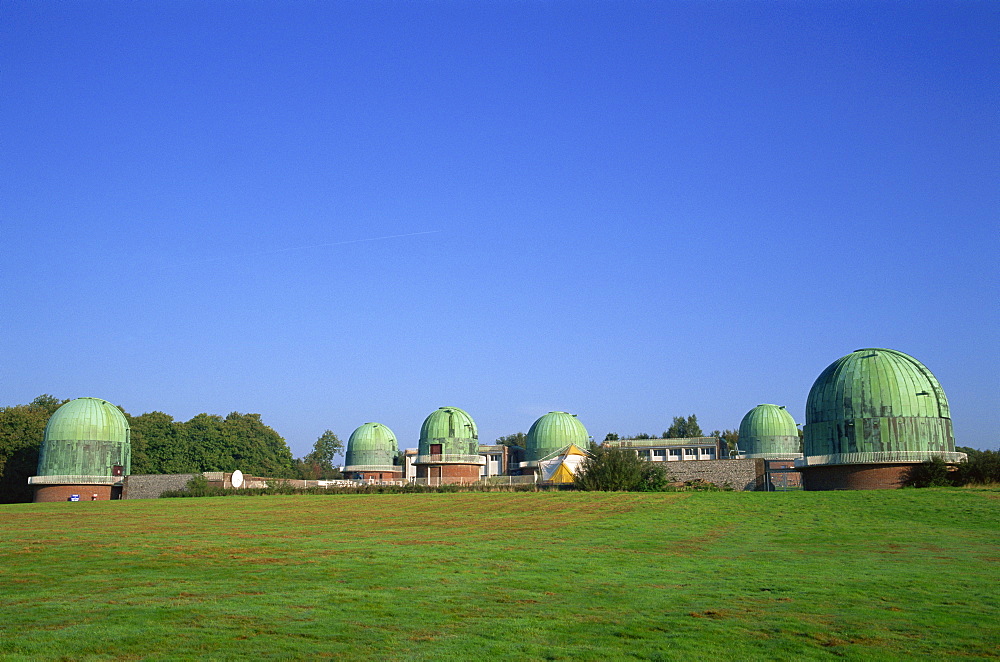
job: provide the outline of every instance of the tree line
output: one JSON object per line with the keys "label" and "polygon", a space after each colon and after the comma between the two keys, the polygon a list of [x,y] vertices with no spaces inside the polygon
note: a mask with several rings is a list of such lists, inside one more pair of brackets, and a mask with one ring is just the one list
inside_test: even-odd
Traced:
{"label": "tree line", "polygon": [[[133,416],[122,409],[131,429],[132,474],[197,473],[207,471],[231,471],[238,469],[249,475],[283,478],[317,479],[340,477],[333,464],[334,456],[342,452],[343,444],[332,431],[327,430],[317,440],[311,452],[302,458],[295,459],[282,436],[261,421],[260,414],[233,412],[225,416],[202,413],[187,421],[178,421],[168,414],[158,411]],[[32,501],[32,491],[26,480],[36,473],[39,453],[48,419],[65,401],[45,393],[26,405],[0,407],[0,503]]]}

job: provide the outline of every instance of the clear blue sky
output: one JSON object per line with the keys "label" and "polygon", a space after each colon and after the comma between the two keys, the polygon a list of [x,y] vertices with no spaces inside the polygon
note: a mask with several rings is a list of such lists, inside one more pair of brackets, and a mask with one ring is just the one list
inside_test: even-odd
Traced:
{"label": "clear blue sky", "polygon": [[675,415],[697,414],[704,429],[732,428],[759,402],[785,404],[800,423],[810,384],[829,363],[859,347],[890,347],[914,355],[936,373],[950,398],[958,444],[996,449],[1000,427],[1000,319],[997,257],[1000,244],[1000,2],[193,2],[0,2],[0,405],[24,403],[41,394],[105,397],[135,414],[158,409],[184,420],[198,413],[259,412],[301,456],[327,427],[344,438],[364,421],[381,421],[413,448],[424,416],[441,405],[463,406],[478,420],[483,440],[522,430],[550,409],[576,412],[593,435],[663,432]]}

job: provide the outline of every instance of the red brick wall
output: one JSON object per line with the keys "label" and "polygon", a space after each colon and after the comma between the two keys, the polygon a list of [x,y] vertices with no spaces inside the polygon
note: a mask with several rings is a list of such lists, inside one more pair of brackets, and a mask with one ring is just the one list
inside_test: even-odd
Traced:
{"label": "red brick wall", "polygon": [[416,476],[418,479],[425,478],[436,479],[440,478],[442,484],[467,482],[473,482],[479,480],[480,476],[480,465],[455,464],[443,464],[439,465],[416,465]]}
{"label": "red brick wall", "polygon": [[835,490],[856,490],[895,489],[903,486],[903,481],[913,464],[857,464],[853,465],[835,465],[804,468],[802,472],[804,489],[808,491]]}
{"label": "red brick wall", "polygon": [[358,478],[365,480],[402,480],[402,472],[357,472]]}
{"label": "red brick wall", "polygon": [[111,499],[112,486],[108,485],[48,485],[35,487],[34,503],[68,501],[71,495],[75,494],[79,495],[81,501],[92,501],[92,494],[97,494],[97,500],[105,501]]}

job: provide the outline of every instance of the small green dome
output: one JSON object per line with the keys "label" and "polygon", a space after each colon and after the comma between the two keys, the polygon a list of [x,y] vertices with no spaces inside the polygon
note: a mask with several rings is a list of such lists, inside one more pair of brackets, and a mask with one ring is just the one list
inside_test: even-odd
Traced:
{"label": "small green dome", "polygon": [[803,456],[799,449],[799,437],[797,425],[789,412],[782,406],[770,404],[762,404],[753,408],[745,415],[740,423],[738,445],[741,452],[748,458],[779,459],[792,459]]}
{"label": "small green dome", "polygon": [[456,407],[441,407],[429,415],[422,424],[418,447],[418,455],[424,456],[431,455],[431,445],[441,445],[440,453],[433,454],[452,455],[478,455],[478,429],[475,422],[469,414],[460,408]]}
{"label": "small green dome", "polygon": [[397,438],[387,426],[374,422],[368,422],[358,427],[351,435],[348,441],[345,456],[345,471],[382,471],[401,470],[398,465],[394,466],[394,459],[399,451]]}
{"label": "small green dome", "polygon": [[102,399],[85,397],[66,402],[50,417],[45,430],[43,443],[40,452],[37,476],[65,475],[70,476],[111,476],[113,466],[123,466],[125,476],[130,472],[130,430],[128,422],[123,413],[114,405]]}
{"label": "small green dome", "polygon": [[567,412],[556,411],[547,413],[534,422],[527,433],[525,458],[527,462],[535,462],[565,448],[573,443],[584,450],[588,448],[590,437],[586,429],[576,416]]}
{"label": "small green dome", "polygon": [[842,357],[826,368],[813,384],[806,401],[805,456],[831,456],[830,463],[864,462],[864,456],[838,457],[847,454],[872,454],[872,461],[921,461],[939,453],[954,452],[954,440],[948,402],[941,385],[929,369],[913,357],[895,350],[879,348],[864,348]]}

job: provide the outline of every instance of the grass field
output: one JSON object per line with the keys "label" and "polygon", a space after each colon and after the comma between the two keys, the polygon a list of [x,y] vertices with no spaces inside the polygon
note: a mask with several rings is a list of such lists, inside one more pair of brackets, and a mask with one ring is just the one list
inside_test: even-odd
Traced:
{"label": "grass field", "polygon": [[4,659],[305,659],[711,659],[982,659],[1000,656],[1000,612],[997,595],[1000,564],[1000,490],[928,489],[872,492],[798,493],[505,493],[219,498],[0,506],[0,656]]}

